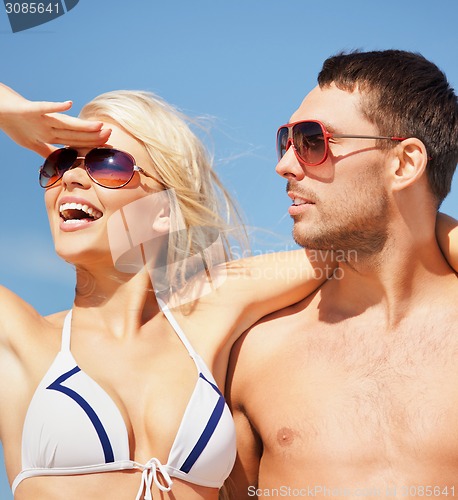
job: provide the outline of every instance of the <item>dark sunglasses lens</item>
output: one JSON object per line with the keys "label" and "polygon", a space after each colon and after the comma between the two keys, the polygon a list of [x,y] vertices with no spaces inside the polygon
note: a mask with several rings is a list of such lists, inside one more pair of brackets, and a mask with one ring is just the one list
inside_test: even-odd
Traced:
{"label": "dark sunglasses lens", "polygon": [[277,150],[278,160],[282,160],[281,159],[285,154],[287,150],[288,136],[288,128],[286,127],[282,127],[278,130],[277,137]]}
{"label": "dark sunglasses lens", "polygon": [[112,188],[122,187],[132,179],[134,171],[134,161],[132,157],[126,153],[113,149],[105,149],[101,148],[91,150],[86,156],[85,161],[87,170],[90,176],[99,184],[105,187]]}
{"label": "dark sunglasses lens", "polygon": [[311,121],[304,121],[293,126],[293,143],[300,158],[305,164],[313,165],[321,163],[325,159],[326,151],[326,147],[323,129],[319,123]]}
{"label": "dark sunglasses lens", "polygon": [[40,168],[39,181],[40,185],[44,188],[54,185],[63,175],[73,165],[77,158],[77,151],[70,148],[62,148],[55,151],[49,155],[42,167]]}

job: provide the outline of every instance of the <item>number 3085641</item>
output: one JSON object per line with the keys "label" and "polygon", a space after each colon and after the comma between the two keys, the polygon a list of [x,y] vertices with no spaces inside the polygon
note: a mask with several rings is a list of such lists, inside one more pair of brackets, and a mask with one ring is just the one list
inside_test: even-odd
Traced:
{"label": "number 3085641", "polygon": [[52,14],[59,14],[60,4],[58,3],[26,3],[16,2],[14,3],[6,3],[5,5],[7,14],[41,14],[45,13]]}

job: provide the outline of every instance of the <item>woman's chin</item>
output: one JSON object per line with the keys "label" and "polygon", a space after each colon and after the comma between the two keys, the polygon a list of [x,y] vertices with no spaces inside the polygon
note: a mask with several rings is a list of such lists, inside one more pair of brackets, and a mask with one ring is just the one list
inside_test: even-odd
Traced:
{"label": "woman's chin", "polygon": [[55,245],[55,252],[61,259],[74,266],[79,268],[83,268],[88,270],[94,268],[94,269],[109,268],[114,266],[109,251],[104,251],[99,248],[89,248],[82,246],[79,247],[75,246],[70,247],[67,245]]}

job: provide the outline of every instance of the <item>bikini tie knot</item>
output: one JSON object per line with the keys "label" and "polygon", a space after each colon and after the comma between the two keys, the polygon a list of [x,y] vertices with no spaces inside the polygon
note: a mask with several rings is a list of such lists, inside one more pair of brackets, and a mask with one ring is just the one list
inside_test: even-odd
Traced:
{"label": "bikini tie knot", "polygon": [[[140,500],[144,491],[143,500],[152,500],[152,494],[151,490],[153,483],[156,485],[159,490],[166,492],[170,491],[173,483],[163,464],[156,458],[152,458],[145,464],[141,466],[142,470],[142,481],[137,495],[136,500]],[[159,480],[158,473],[160,473],[163,481]]]}

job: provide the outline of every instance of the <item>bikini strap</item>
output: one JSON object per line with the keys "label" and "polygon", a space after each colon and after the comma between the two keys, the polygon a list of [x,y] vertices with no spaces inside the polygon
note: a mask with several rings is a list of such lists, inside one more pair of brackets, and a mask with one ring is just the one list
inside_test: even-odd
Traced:
{"label": "bikini strap", "polygon": [[197,354],[189,341],[178,323],[174,317],[168,306],[160,298],[156,297],[159,306],[165,316],[186,348],[188,352],[195,362],[197,362],[195,358]]}
{"label": "bikini strap", "polygon": [[[189,341],[168,307],[162,300],[158,298],[157,300],[160,308],[185,347],[192,358],[195,359],[196,353],[193,347]],[[72,310],[70,310],[67,314],[65,318],[62,330],[62,336],[61,351],[70,351],[71,330]]]}
{"label": "bikini strap", "polygon": [[62,330],[62,336],[61,351],[70,351],[71,328],[72,310],[70,310],[67,314],[65,318]]}

